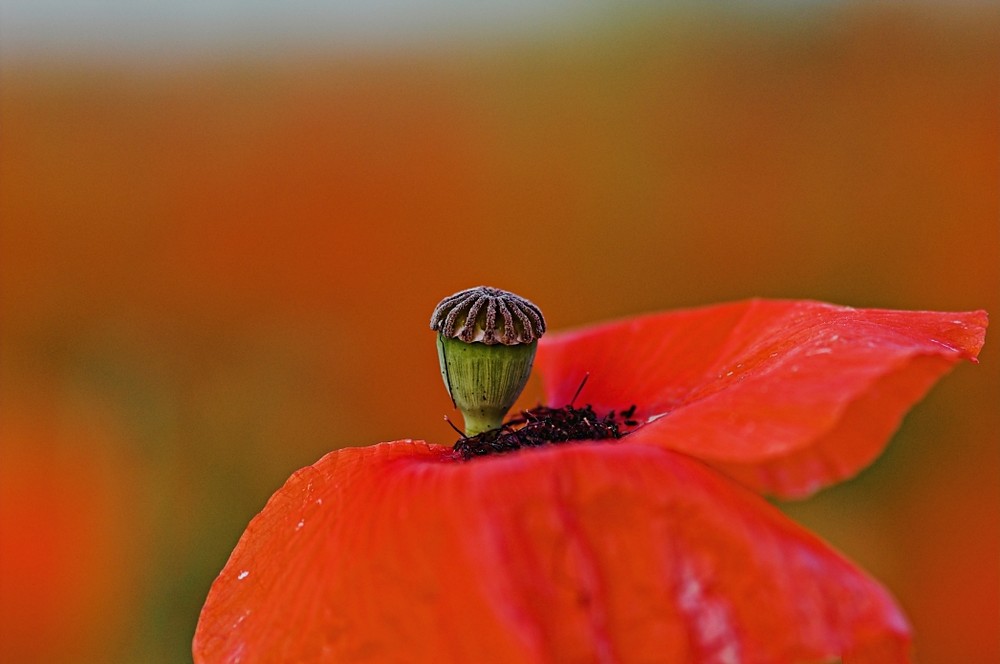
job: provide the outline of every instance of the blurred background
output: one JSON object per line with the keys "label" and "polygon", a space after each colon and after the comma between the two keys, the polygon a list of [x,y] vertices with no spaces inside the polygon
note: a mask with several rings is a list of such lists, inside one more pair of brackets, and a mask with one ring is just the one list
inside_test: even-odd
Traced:
{"label": "blurred background", "polygon": [[[813,298],[858,306],[1000,312],[1000,144],[1000,11],[993,2],[889,3],[787,0],[761,3],[511,2],[489,7],[457,0],[318,2],[0,0],[0,660],[7,662],[177,662],[187,660],[201,602],[246,524],[290,473],[333,448],[407,437],[454,442],[441,416],[452,412],[437,370],[429,313],[441,296],[481,283],[515,290],[543,306],[552,329],[654,310],[759,296]],[[865,567],[895,593],[914,625],[920,662],[996,662],[1000,656],[1000,344],[991,339],[978,366],[961,365],[912,412],[886,454],[859,478],[785,509]]]}

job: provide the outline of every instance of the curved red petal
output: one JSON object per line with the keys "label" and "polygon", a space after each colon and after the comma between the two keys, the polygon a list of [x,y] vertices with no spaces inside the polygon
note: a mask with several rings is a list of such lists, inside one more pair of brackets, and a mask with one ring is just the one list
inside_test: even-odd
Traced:
{"label": "curved red petal", "polygon": [[908,409],[959,359],[975,360],[985,338],[986,312],[948,313],[852,309],[812,301],[754,301],[648,316],[543,338],[536,357],[551,405],[569,403],[587,371],[591,376],[579,399],[605,411],[637,404],[636,418],[646,423],[627,440],[664,446],[704,459],[752,487],[786,497],[800,497],[853,475],[876,458]]}
{"label": "curved red petal", "polygon": [[419,443],[398,443],[336,452],[292,477],[252,522],[210,592],[193,643],[196,662],[561,662],[565,661],[776,662],[828,660],[906,662],[910,641],[904,618],[881,587],[756,495],[686,456],[651,447],[614,444],[575,444],[450,464],[447,450]]}

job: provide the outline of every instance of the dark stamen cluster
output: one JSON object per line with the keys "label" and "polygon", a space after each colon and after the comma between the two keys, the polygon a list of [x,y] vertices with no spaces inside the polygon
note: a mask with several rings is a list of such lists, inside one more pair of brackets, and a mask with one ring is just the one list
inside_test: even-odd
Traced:
{"label": "dark stamen cluster", "polygon": [[622,426],[633,427],[639,423],[632,419],[636,409],[634,405],[617,416],[614,410],[603,417],[598,416],[590,405],[579,408],[568,405],[559,409],[541,406],[521,412],[520,416],[509,420],[501,428],[488,431],[469,437],[463,437],[455,443],[454,450],[467,460],[473,457],[514,451],[522,448],[564,443],[571,441],[617,439],[623,436]]}

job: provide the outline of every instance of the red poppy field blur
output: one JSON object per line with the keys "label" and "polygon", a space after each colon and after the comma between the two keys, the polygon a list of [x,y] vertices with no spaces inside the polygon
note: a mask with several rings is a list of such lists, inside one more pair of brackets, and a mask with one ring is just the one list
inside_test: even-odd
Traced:
{"label": "red poppy field blur", "polygon": [[[338,447],[413,437],[447,445],[456,437],[442,416],[456,418],[440,378],[428,315],[442,296],[481,283],[513,290],[541,305],[551,330],[644,312],[762,296],[815,299],[866,307],[1000,312],[1000,11],[987,4],[872,4],[787,2],[757,7],[577,10],[568,8],[483,36],[456,20],[432,35],[393,34],[368,43],[341,36],[299,41],[248,31],[221,45],[191,49],[186,41],[75,50],[56,45],[5,47],[0,72],[0,662],[172,662],[189,660],[195,623],[211,584],[249,521],[292,472]],[[846,554],[891,590],[912,623],[919,662],[996,662],[1000,654],[1000,351],[989,337],[977,365],[960,364],[906,419],[884,456],[854,480],[781,508]],[[536,379],[523,405],[540,398]]]}

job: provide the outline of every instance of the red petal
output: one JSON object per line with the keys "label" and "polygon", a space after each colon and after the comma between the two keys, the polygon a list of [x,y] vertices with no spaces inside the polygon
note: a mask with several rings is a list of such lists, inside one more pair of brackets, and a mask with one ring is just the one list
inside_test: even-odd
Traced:
{"label": "red petal", "polygon": [[419,443],[395,443],[332,453],[313,466],[295,474],[253,520],[209,594],[197,628],[193,652],[197,662],[552,662],[561,661],[775,662],[828,660],[906,662],[908,650],[907,627],[897,607],[877,584],[757,496],[686,456],[650,447],[616,444],[568,445],[452,464],[446,449]]}
{"label": "red petal", "polygon": [[598,412],[638,405],[636,418],[648,422],[627,439],[674,449],[705,460],[756,489],[790,497],[802,496],[853,475],[876,458],[906,412],[958,359],[974,360],[983,343],[987,321],[986,312],[950,313],[850,309],[813,301],[752,301],[643,317],[543,338],[536,361],[542,372],[549,403],[560,406],[570,401],[587,371],[591,376],[578,401],[593,404]]}

